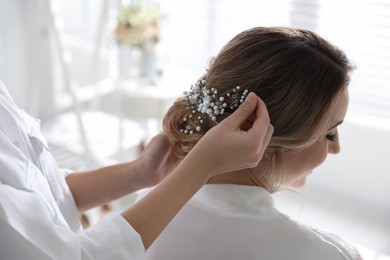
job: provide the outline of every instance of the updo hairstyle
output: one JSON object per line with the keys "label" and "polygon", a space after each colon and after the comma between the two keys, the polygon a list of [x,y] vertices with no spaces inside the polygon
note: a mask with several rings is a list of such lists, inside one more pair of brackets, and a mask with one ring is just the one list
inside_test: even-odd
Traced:
{"label": "updo hairstyle", "polygon": [[[266,151],[271,158],[269,168],[277,167],[281,151],[302,149],[314,143],[324,131],[330,120],[329,112],[336,97],[349,84],[349,76],[352,66],[344,53],[340,50],[313,32],[304,29],[277,27],[258,27],[244,31],[239,34],[226,44],[210,65],[208,72],[205,78],[207,88],[217,88],[219,97],[225,95],[237,86],[256,93],[266,104],[274,130],[272,138]],[[190,119],[191,110],[187,110],[188,104],[184,98],[180,98],[173,105],[164,117],[163,126],[165,132],[174,146],[175,152],[180,158],[184,157],[208,130],[226,118],[232,111],[226,112],[222,115],[218,116],[216,121],[207,118],[202,125],[201,131],[190,134],[183,134],[180,130],[187,124],[195,126],[194,119]],[[187,122],[183,122],[183,118],[188,118]]]}

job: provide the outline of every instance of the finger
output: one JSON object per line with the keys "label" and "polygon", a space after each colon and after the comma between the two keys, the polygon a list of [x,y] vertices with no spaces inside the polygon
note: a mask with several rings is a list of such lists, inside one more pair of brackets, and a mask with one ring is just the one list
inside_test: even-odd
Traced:
{"label": "finger", "polygon": [[244,102],[238,107],[236,111],[223,121],[227,121],[224,123],[228,123],[231,124],[236,127],[241,127],[242,124],[255,112],[257,101],[257,97],[255,93],[251,92],[252,93],[249,93]]}
{"label": "finger", "polygon": [[259,150],[259,154],[260,154],[262,158],[262,154],[263,155],[265,150],[270,142],[272,135],[274,131],[274,127],[270,124],[269,125],[266,134],[264,137],[263,141]]}
{"label": "finger", "polygon": [[247,131],[251,128],[252,128],[254,122],[256,118],[256,114],[254,111],[245,121],[241,126],[241,130],[243,131]]}
{"label": "finger", "polygon": [[255,140],[263,140],[267,133],[268,133],[268,129],[270,124],[270,120],[267,108],[266,107],[264,102],[258,97],[256,97],[257,104],[255,113],[256,115],[255,122],[254,120],[252,127],[247,131],[251,134],[256,138],[259,138]]}
{"label": "finger", "polygon": [[270,124],[268,125],[267,131],[264,137],[264,139],[259,141],[258,144],[260,144],[258,151],[255,154],[254,160],[255,160],[250,168],[252,168],[256,167],[263,157],[266,149],[272,137],[273,131],[274,131],[274,127]]}

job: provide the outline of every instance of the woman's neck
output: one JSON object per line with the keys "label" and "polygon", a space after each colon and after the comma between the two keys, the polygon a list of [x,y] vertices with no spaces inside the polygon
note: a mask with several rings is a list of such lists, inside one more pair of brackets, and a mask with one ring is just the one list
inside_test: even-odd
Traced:
{"label": "woman's neck", "polygon": [[262,183],[260,183],[259,179],[254,177],[254,173],[253,175],[249,170],[244,170],[246,171],[238,171],[230,172],[215,176],[209,179],[207,183],[210,184],[233,184],[242,185],[255,186],[259,186],[263,187]]}

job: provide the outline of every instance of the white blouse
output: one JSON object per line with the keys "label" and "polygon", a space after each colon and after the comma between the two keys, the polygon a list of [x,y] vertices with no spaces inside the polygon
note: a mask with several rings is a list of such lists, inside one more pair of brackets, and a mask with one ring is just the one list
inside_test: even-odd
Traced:
{"label": "white blouse", "polygon": [[39,121],[31,117],[21,110],[17,108],[1,80],[0,81],[0,259],[14,260],[29,259],[33,260],[56,259],[76,260],[81,259],[140,259],[145,251],[139,235],[119,214],[107,217],[92,227],[86,230],[82,230],[78,212],[73,198],[65,179],[67,171],[59,169],[52,156],[46,141],[39,129]]}
{"label": "white blouse", "polygon": [[206,184],[178,214],[146,252],[145,260],[236,260],[240,259],[251,260],[284,260],[288,259],[299,260],[344,260],[361,259],[356,250],[334,236],[323,233],[297,223],[281,213],[274,207],[271,195],[263,188],[252,186],[225,184]]}

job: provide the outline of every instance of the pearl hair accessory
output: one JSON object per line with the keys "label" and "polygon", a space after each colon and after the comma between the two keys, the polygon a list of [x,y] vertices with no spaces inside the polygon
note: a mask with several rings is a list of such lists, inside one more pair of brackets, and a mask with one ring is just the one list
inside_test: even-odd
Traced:
{"label": "pearl hair accessory", "polygon": [[[206,84],[205,78],[207,73],[207,71],[199,81],[196,84],[192,85],[189,92],[186,91],[183,93],[188,104],[186,108],[192,112],[188,117],[184,117],[183,120],[185,127],[179,130],[181,133],[188,134],[192,134],[201,130],[201,126],[204,122],[205,115],[214,121],[216,121],[218,115],[223,115],[226,109],[230,109],[232,111],[239,107],[240,104],[243,103],[248,93],[248,90],[244,90],[240,97],[240,85],[232,89],[232,92],[227,93],[226,96],[218,96],[218,92],[216,88],[207,89]],[[194,120],[195,126],[192,126],[187,123],[189,119],[193,119],[197,115],[196,120]]]}

